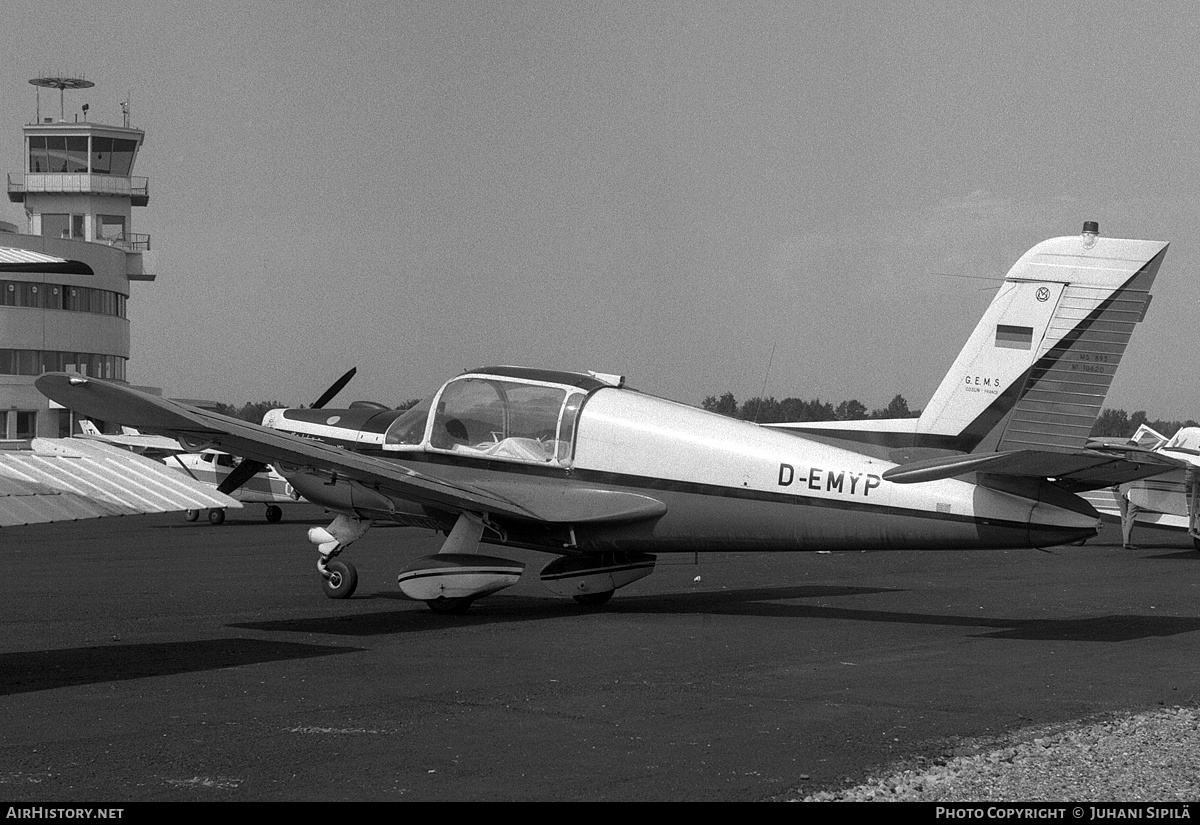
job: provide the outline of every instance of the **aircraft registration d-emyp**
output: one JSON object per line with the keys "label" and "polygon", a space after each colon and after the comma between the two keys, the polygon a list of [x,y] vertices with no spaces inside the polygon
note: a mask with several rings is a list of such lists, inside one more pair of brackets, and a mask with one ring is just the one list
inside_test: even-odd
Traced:
{"label": "aircraft registration d-emyp", "polygon": [[413,561],[398,575],[402,592],[440,612],[456,612],[518,580],[525,564],[479,552],[482,544],[532,549],[554,555],[539,575],[552,591],[590,605],[604,604],[615,590],[650,573],[659,552],[1042,547],[1085,540],[1098,532],[1099,514],[1076,493],[1163,472],[1163,462],[1153,455],[1090,451],[1085,444],[1135,325],[1142,320],[1167,243],[1103,238],[1089,221],[1081,235],[1042,241],[1018,260],[920,418],[759,426],[635,391],[620,376],[504,366],[473,370],[453,378],[423,402],[404,412],[369,406],[323,409],[353,370],[310,408],[272,410],[258,426],[77,374],[47,373],[35,382],[45,395],[76,412],[175,437],[191,449],[214,448],[248,458],[218,489],[227,493],[265,463],[272,463],[302,496],[337,513],[328,527],[310,529],[327,596],[349,597],[358,580],[354,567],[336,557],[378,520],[439,529],[447,535],[439,553]]}

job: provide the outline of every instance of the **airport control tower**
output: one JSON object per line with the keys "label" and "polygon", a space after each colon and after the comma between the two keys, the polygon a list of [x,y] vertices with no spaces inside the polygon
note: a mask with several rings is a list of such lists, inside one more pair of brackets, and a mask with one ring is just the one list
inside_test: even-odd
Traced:
{"label": "airport control tower", "polygon": [[[53,408],[32,384],[41,372],[71,370],[97,377],[125,381],[130,339],[126,308],[131,281],[153,281],[155,273],[150,236],[133,232],[133,207],[145,207],[149,200],[149,179],[132,175],[146,133],[131,127],[128,104],[122,104],[122,125],[105,125],[89,121],[87,103],[67,115],[66,92],[88,89],[95,84],[82,78],[60,76],[35,78],[37,113],[35,121],[24,127],[23,173],[7,175],[10,202],[23,204],[26,218],[24,230],[0,221],[0,439],[67,435],[74,427],[71,412]],[[43,89],[58,91],[55,107],[43,98]]]}

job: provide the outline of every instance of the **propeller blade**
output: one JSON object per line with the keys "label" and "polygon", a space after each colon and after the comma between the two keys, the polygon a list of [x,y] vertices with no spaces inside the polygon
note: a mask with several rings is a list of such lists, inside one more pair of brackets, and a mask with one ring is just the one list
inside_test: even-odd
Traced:
{"label": "propeller blade", "polygon": [[[267,464],[257,461],[245,459],[217,486],[218,491],[230,495],[241,487],[255,475],[267,468]],[[311,408],[322,408],[340,392],[356,373],[356,368],[352,368],[331,385],[317,400]]]}
{"label": "propeller blade", "polygon": [[218,486],[217,490],[227,495],[231,494],[242,486],[255,475],[265,469],[267,465],[258,461],[245,459],[232,470]]}
{"label": "propeller blade", "polygon": [[312,408],[322,408],[339,393],[344,386],[353,378],[356,373],[356,368],[352,368],[329,387],[318,399],[312,406]]}

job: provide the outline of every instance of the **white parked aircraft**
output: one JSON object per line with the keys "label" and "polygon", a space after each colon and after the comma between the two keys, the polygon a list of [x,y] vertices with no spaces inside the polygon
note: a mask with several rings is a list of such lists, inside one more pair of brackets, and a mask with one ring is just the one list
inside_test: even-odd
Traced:
{"label": "white parked aircraft", "polygon": [[[283,512],[280,505],[295,503],[301,499],[285,478],[273,468],[260,465],[260,469],[242,485],[230,491],[232,497],[243,502],[261,503],[265,505],[265,517],[268,522],[276,523],[282,520]],[[217,488],[242,461],[238,458],[226,452],[209,449],[199,452],[181,453],[162,459],[165,464],[183,472],[194,479]],[[208,521],[215,525],[224,523],[225,515],[222,509],[209,509]],[[188,510],[184,517],[189,521],[197,521],[200,511]]]}
{"label": "white parked aircraft", "polygon": [[410,563],[398,576],[402,591],[439,612],[455,612],[519,580],[524,564],[479,552],[482,544],[528,548],[556,556],[540,573],[549,589],[589,605],[603,604],[619,588],[651,572],[658,552],[1039,547],[1078,541],[1097,534],[1099,514],[1076,493],[1158,473],[1167,462],[1140,452],[1131,457],[1087,449],[1087,438],[1134,327],[1141,321],[1167,247],[1164,242],[1102,238],[1090,222],[1081,235],[1042,241],[1018,260],[920,419],[842,422],[769,429],[631,390],[620,376],[507,367],[477,369],[453,378],[423,402],[404,412],[374,408],[322,409],[350,373],[310,408],[271,411],[261,427],[70,372],[43,375],[36,384],[46,396],[73,410],[178,438],[192,449],[215,448],[248,458],[219,489],[225,492],[250,475],[258,462],[272,463],[303,496],[338,513],[328,527],[310,529],[327,596],[348,597],[357,583],[353,566],[335,558],[379,520],[439,529],[448,535],[439,553]]}
{"label": "white parked aircraft", "polygon": [[82,419],[78,422],[81,431],[80,438],[104,442],[128,449],[140,454],[176,454],[184,450],[176,439],[163,436],[142,434],[134,428],[122,427],[122,434],[106,434],[101,432],[91,420]]}
{"label": "white parked aircraft", "polygon": [[1174,461],[1174,466],[1161,474],[1129,482],[1113,489],[1091,491],[1085,497],[1102,515],[1112,518],[1123,518],[1121,496],[1134,506],[1131,510],[1135,523],[1187,531],[1192,538],[1196,549],[1200,551],[1200,427],[1180,428],[1170,439],[1143,424],[1129,440],[1104,439],[1092,444],[1093,449],[1102,450],[1114,449],[1126,453],[1143,450]]}

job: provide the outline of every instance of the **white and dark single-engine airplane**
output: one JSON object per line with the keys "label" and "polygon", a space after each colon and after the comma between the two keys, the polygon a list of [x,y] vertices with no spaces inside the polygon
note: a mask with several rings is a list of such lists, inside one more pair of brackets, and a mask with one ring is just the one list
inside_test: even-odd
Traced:
{"label": "white and dark single-engine airplane", "polygon": [[[244,503],[259,503],[265,505],[264,516],[269,523],[279,523],[283,517],[282,505],[296,503],[301,498],[282,475],[273,467],[256,463],[257,472],[242,484],[229,492],[233,498]],[[183,472],[191,478],[218,488],[241,463],[238,457],[222,451],[209,449],[198,452],[182,452],[162,459],[165,464]],[[225,521],[224,509],[214,508],[207,511],[210,524],[219,525]],[[186,521],[197,521],[200,514],[198,510],[190,509],[185,512]]]}
{"label": "white and dark single-engine airplane", "polygon": [[1088,445],[1097,450],[1114,450],[1124,454],[1142,449],[1162,458],[1174,459],[1175,464],[1160,475],[1138,479],[1109,489],[1089,491],[1084,496],[1102,516],[1121,519],[1132,518],[1136,524],[1186,531],[1191,538],[1196,549],[1200,551],[1200,427],[1182,427],[1170,439],[1143,423],[1130,439],[1100,439]]}
{"label": "white and dark single-engine airplane", "polygon": [[539,574],[550,590],[589,605],[602,605],[620,588],[648,574],[662,552],[1045,547],[1084,540],[1097,534],[1099,514],[1077,493],[1163,472],[1164,462],[1153,454],[1088,450],[1087,439],[1166,253],[1165,242],[1103,238],[1090,221],[1082,234],[1040,242],[1018,260],[920,418],[886,421],[843,421],[767,428],[632,390],[620,376],[511,367],[476,369],[457,376],[411,410],[323,408],[354,371],[326,391],[313,408],[272,410],[258,426],[81,375],[50,372],[35,382],[44,395],[74,411],[177,438],[190,449],[216,448],[248,459],[218,489],[227,493],[264,463],[271,463],[304,497],[337,513],[328,527],[309,530],[328,597],[348,597],[357,583],[355,568],[337,557],[377,520],[438,529],[447,535],[439,553],[412,562],[398,575],[402,592],[440,612],[461,612],[476,600],[517,582],[525,564],[480,552],[482,544],[526,548],[556,556]]}

